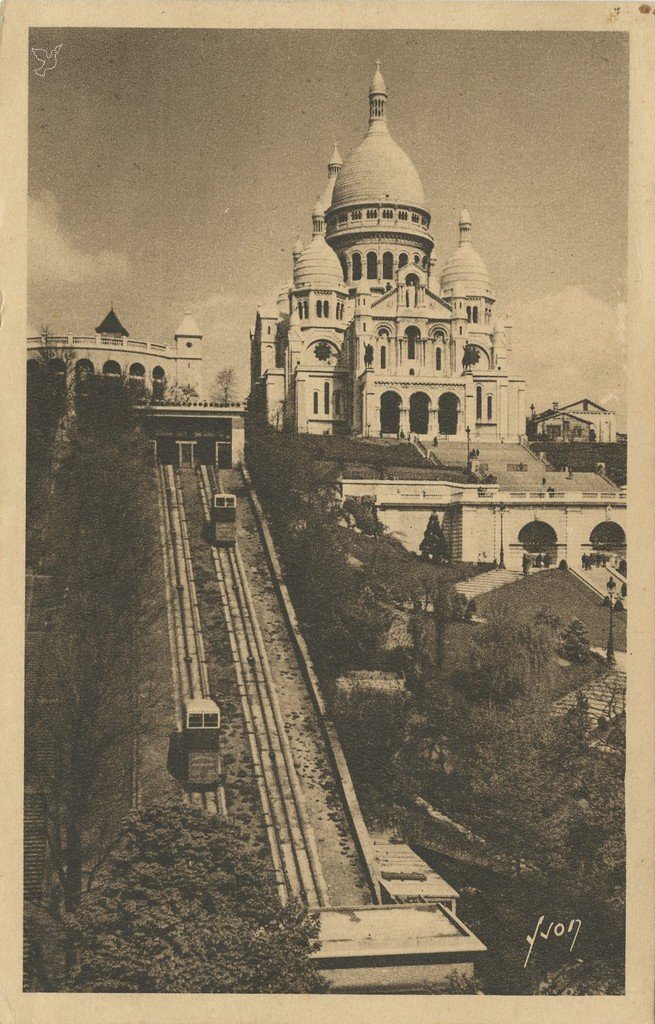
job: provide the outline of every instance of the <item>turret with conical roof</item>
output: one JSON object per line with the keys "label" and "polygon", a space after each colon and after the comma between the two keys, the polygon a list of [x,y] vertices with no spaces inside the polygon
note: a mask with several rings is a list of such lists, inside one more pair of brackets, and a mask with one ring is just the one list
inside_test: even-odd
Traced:
{"label": "turret with conical roof", "polygon": [[337,176],[343,164],[337,145],[335,140],[333,151],[330,159],[328,163],[328,180],[321,201],[325,212],[331,206],[334,187]]}
{"label": "turret with conical roof", "polygon": [[125,329],[114,311],[112,304],[109,312],[100,324],[95,329],[97,334],[102,335],[120,336],[125,338],[129,337],[129,332]]}
{"label": "turret with conical roof", "polygon": [[471,217],[467,210],[462,209],[459,219],[459,243],[457,248],[445,264],[441,276],[441,295],[445,298],[450,298],[454,295],[465,297],[465,296],[484,297],[493,300],[493,294],[486,265],[471,243],[472,231]]}

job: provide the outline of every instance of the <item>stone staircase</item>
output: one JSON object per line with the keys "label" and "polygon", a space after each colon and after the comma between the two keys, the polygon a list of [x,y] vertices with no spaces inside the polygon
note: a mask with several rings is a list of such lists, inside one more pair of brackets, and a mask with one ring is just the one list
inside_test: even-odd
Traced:
{"label": "stone staircase", "polygon": [[513,583],[522,577],[522,572],[505,569],[496,568],[455,584],[455,591],[470,600],[480,595],[497,589],[508,584]]}

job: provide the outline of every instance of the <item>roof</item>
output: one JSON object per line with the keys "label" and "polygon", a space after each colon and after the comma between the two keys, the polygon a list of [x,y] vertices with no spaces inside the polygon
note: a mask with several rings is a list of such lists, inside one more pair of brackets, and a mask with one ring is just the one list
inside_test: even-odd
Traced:
{"label": "roof", "polygon": [[471,243],[471,219],[467,211],[463,210],[460,216],[460,240],[457,248],[446,262],[442,271],[440,282],[442,295],[450,296],[455,295],[491,295],[491,287],[489,274],[485,263]]}
{"label": "roof", "polygon": [[123,326],[117,316],[112,307],[99,326],[95,328],[96,334],[119,335],[125,337],[129,337],[129,332]]}
{"label": "roof", "polygon": [[381,884],[392,899],[406,902],[433,901],[443,899],[452,900],[458,897],[459,893],[412,850],[407,844],[375,841],[373,849],[375,859],[378,864]]}
{"label": "roof", "polygon": [[[410,158],[390,136],[385,111],[382,116],[371,119],[365,139],[347,156],[337,176],[332,195],[332,208],[359,203],[386,203],[416,207],[425,211],[425,197],[422,183]],[[370,94],[386,94],[386,87],[378,66],[371,83]]]}
{"label": "roof", "polygon": [[387,671],[353,670],[339,677],[336,681],[337,688],[350,689],[360,686],[380,690],[404,691],[405,687],[403,678],[396,673]]}
{"label": "roof", "polygon": [[399,956],[409,960],[431,956],[436,960],[454,954],[472,954],[484,952],[486,948],[457,917],[440,903],[424,905],[398,905],[350,908],[321,908],[317,912],[320,924],[320,948],[311,955],[316,961],[328,960],[335,961],[359,958]]}
{"label": "roof", "polygon": [[335,252],[327,243],[323,234],[316,234],[297,257],[293,269],[294,289],[313,287],[335,290],[345,290],[342,267]]}
{"label": "roof", "polygon": [[566,418],[576,420],[591,426],[593,425],[593,421],[587,419],[574,413],[567,411],[568,407],[565,408],[551,409],[535,416],[533,420],[538,421],[566,416]]}
{"label": "roof", "polygon": [[186,312],[180,325],[175,333],[175,337],[193,337],[200,338],[202,337],[202,333],[190,312]]}

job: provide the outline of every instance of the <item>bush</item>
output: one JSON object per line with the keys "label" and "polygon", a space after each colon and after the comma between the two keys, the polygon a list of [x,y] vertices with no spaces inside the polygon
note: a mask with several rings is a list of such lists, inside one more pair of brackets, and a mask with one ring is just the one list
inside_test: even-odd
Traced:
{"label": "bush", "polygon": [[471,599],[467,604],[464,616],[465,621],[471,621],[472,617],[477,614],[477,606],[475,600]]}
{"label": "bush", "polygon": [[561,649],[564,657],[571,662],[580,664],[588,661],[590,656],[590,642],[585,628],[581,621],[577,619],[573,619],[564,633],[562,637]]}
{"label": "bush", "polygon": [[563,559],[559,562],[559,569],[562,570],[568,570],[568,565],[567,560]]}

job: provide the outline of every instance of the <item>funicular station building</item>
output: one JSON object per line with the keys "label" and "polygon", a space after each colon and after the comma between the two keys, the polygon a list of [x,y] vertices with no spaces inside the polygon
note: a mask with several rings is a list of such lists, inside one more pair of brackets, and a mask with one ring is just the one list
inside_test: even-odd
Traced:
{"label": "funicular station building", "polygon": [[203,359],[202,332],[188,312],[169,343],[158,343],[133,339],[112,308],[91,336],[39,336],[27,338],[28,374],[45,358],[51,371],[61,376],[72,388],[90,376],[99,375],[109,379],[123,379],[130,385],[146,431],[153,443],[153,455],[159,462],[183,466],[198,462],[228,468],[243,461],[245,407],[240,403],[220,404],[203,401],[202,363]]}

